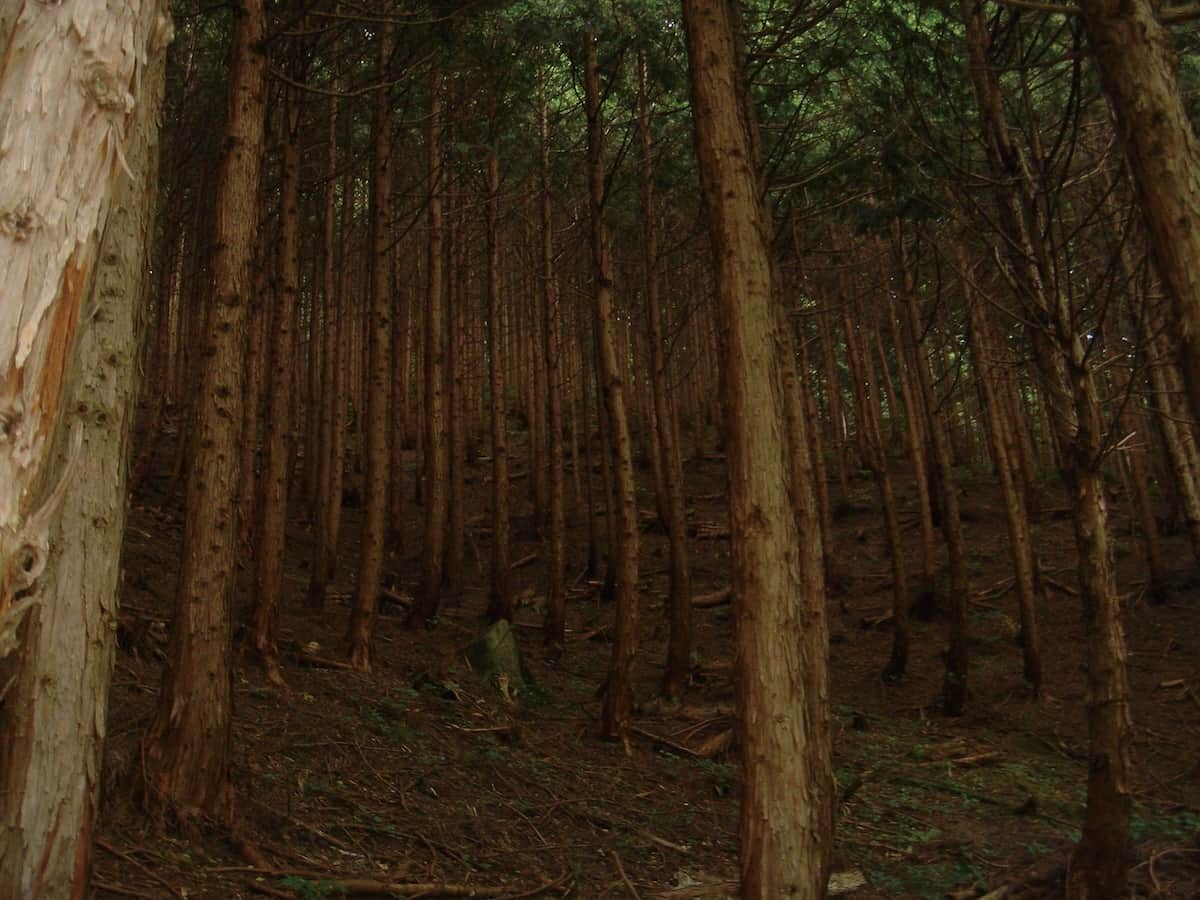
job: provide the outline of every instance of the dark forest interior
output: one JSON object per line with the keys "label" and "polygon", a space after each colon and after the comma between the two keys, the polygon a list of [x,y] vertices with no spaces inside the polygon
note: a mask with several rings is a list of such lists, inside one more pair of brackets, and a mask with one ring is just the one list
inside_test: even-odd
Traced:
{"label": "dark forest interior", "polygon": [[805,0],[386,0],[73,0],[0,9],[0,723],[0,898],[663,897],[1179,898],[1200,896],[1200,36],[1200,6],[1151,0]]}

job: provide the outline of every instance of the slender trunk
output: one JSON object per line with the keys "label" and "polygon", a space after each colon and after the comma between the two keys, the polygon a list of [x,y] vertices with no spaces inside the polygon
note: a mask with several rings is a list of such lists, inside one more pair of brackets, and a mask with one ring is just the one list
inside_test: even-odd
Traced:
{"label": "slender trunk", "polygon": [[[742,898],[817,897],[825,895],[832,833],[832,772],[827,674],[827,639],[820,565],[805,567],[802,558],[819,558],[818,532],[803,536],[812,544],[802,551],[794,508],[781,488],[797,473],[789,463],[788,438],[783,432],[785,401],[769,253],[771,223],[762,202],[749,125],[754,117],[740,89],[734,25],[727,0],[684,0],[697,154],[717,279],[717,310],[723,335],[721,381],[729,475],[733,585],[736,602],[736,680],[744,787],[740,830]],[[792,484],[794,494],[812,501],[812,484]]]}
{"label": "slender trunk", "polygon": [[1011,422],[1011,407],[1001,399],[999,392],[1000,377],[994,360],[994,345],[990,339],[992,331],[986,320],[986,309],[976,294],[968,274],[966,256],[959,242],[955,249],[968,317],[973,366],[980,387],[996,471],[1001,488],[1014,571],[1021,631],[1020,638],[1023,653],[1024,677],[1036,697],[1041,693],[1042,670],[1038,613],[1043,597],[1038,561],[1034,550],[1029,518],[1015,460],[1021,452],[1012,433]]}
{"label": "slender trunk", "polygon": [[356,671],[370,672],[372,667],[372,643],[382,576],[389,476],[391,425],[388,419],[391,393],[392,261],[390,225],[391,169],[391,99],[386,86],[394,44],[394,25],[389,19],[379,31],[378,69],[381,85],[376,91],[372,123],[371,180],[369,204],[370,290],[367,316],[369,337],[366,364],[369,385],[365,400],[365,446],[360,443],[360,455],[366,457],[365,506],[354,603],[348,626],[349,661]]}
{"label": "slender trunk", "polygon": [[489,361],[492,443],[492,537],[489,597],[487,616],[490,621],[505,619],[511,621],[514,610],[509,582],[510,532],[508,436],[504,360],[502,356],[505,336],[502,330],[502,299],[500,278],[499,211],[500,178],[497,151],[494,144],[489,150],[487,165],[487,195],[485,207],[487,254],[487,280]]}
{"label": "slender trunk", "polygon": [[890,278],[884,278],[885,293],[884,314],[887,318],[897,359],[897,375],[904,404],[908,449],[918,496],[918,505],[921,528],[921,582],[913,613],[920,618],[932,619],[939,604],[936,586],[936,545],[933,509],[930,495],[929,454],[926,442],[927,427],[923,419],[926,404],[914,394],[896,312],[892,308],[893,304]]}
{"label": "slender trunk", "polygon": [[253,275],[252,308],[247,311],[248,321],[245,346],[245,366],[239,448],[238,525],[238,546],[243,554],[241,566],[245,567],[256,560],[257,547],[259,479],[258,475],[263,390],[269,350],[267,342],[274,314],[276,286],[271,282],[266,254],[269,241],[258,240]]}
{"label": "slender trunk", "polygon": [[[334,431],[336,418],[335,409],[344,402],[337,388],[337,369],[339,362],[338,322],[340,318],[335,261],[336,231],[335,227],[338,148],[337,134],[338,97],[335,90],[328,102],[326,167],[322,208],[321,297],[323,308],[321,338],[321,401],[316,411],[319,418],[314,514],[314,532],[315,542],[307,598],[307,607],[318,612],[323,610],[330,572],[325,560],[330,556],[330,507],[342,499],[332,493],[332,467],[334,463]],[[334,84],[340,85],[340,79],[335,71]]]}
{"label": "slender trunk", "polygon": [[450,196],[452,202],[448,230],[448,256],[446,302],[446,384],[448,432],[448,446],[447,531],[442,583],[444,589],[454,597],[462,591],[465,542],[464,484],[466,455],[466,421],[463,349],[465,313],[464,309],[466,274],[461,196],[456,189]]}
{"label": "slender trunk", "polygon": [[[924,337],[929,333],[922,325],[917,303],[917,288],[898,221],[893,222],[893,239],[898,253],[899,277],[907,310],[910,345],[920,395],[927,420],[925,424],[931,439],[933,465],[941,500],[941,530],[946,544],[949,574],[948,634],[943,693],[944,712],[948,716],[963,715],[967,697],[969,650],[969,582],[966,566],[966,550],[963,536],[957,484],[953,471],[951,448],[937,398]],[[903,342],[897,340],[897,353],[902,352]]]}
{"label": "slender trunk", "polygon": [[842,499],[847,498],[849,493],[848,468],[846,454],[845,418],[835,354],[835,347],[833,338],[832,311],[826,310],[818,314],[818,321],[826,390],[826,406],[828,434],[828,442],[834,449],[838,479]]}
{"label": "slender trunk", "polygon": [[428,293],[425,326],[425,435],[427,477],[420,591],[409,618],[409,626],[431,625],[436,618],[440,602],[448,513],[449,454],[445,402],[446,307],[443,262],[445,243],[443,220],[442,108],[441,104],[442,72],[435,65],[430,77],[430,112],[428,130],[428,161],[429,183]]}
{"label": "slender trunk", "polygon": [[263,152],[265,57],[262,51],[264,16],[261,0],[242,0],[232,38],[228,114],[216,190],[215,228],[210,269],[213,291],[205,337],[194,434],[190,450],[186,514],[176,597],[176,611],[157,709],[143,739],[142,758],[148,796],[174,807],[178,816],[188,818],[195,812],[227,819],[232,815],[232,792],[228,778],[231,732],[231,594],[235,584],[239,428],[244,374],[242,345],[250,287],[250,263],[258,221],[257,197]]}
{"label": "slender trunk", "polygon": [[300,149],[298,144],[300,111],[298,89],[289,85],[285,91],[285,102],[280,201],[279,278],[274,326],[271,335],[271,382],[268,397],[266,453],[261,482],[255,577],[255,600],[251,641],[252,652],[266,670],[270,680],[278,685],[283,683],[274,636],[276,618],[283,588],[283,564],[289,479],[288,458],[288,436],[291,425],[292,374],[295,326],[299,288],[299,213]]}
{"label": "slender trunk", "polygon": [[636,651],[638,612],[638,555],[639,533],[631,446],[626,405],[626,386],[622,380],[614,333],[612,262],[604,213],[606,198],[604,139],[595,35],[589,31],[585,36],[585,84],[588,133],[588,175],[590,203],[594,309],[599,378],[609,436],[613,488],[609,505],[615,506],[616,544],[609,551],[615,577],[616,619],[614,639],[602,712],[601,734],[625,739],[633,706],[632,670]]}
{"label": "slender trunk", "polygon": [[669,401],[658,271],[658,245],[655,218],[653,155],[650,102],[647,91],[647,63],[643,52],[638,59],[639,136],[641,147],[641,187],[643,260],[654,417],[657,423],[662,495],[658,506],[664,511],[669,544],[669,588],[667,614],[670,628],[662,691],[668,699],[680,698],[688,683],[691,666],[691,587],[688,560],[686,512],[682,466]]}
{"label": "slender trunk", "polygon": [[1084,609],[1087,640],[1089,751],[1088,798],[1082,837],[1071,859],[1067,884],[1068,898],[1116,897],[1125,894],[1127,846],[1131,811],[1131,759],[1132,725],[1124,641],[1120,623],[1120,608],[1110,556],[1101,466],[1104,437],[1097,394],[1089,364],[1066,297],[1054,282],[1032,174],[1022,152],[1013,143],[1005,113],[999,77],[989,60],[990,39],[981,0],[961,0],[972,80],[996,192],[1001,224],[1009,250],[1008,263],[1027,316],[1035,325],[1028,330],[1043,388],[1043,399],[1054,434],[1062,478],[1071,499],[1079,567],[1079,588]]}
{"label": "slender trunk", "polygon": [[566,592],[565,574],[566,552],[565,489],[563,463],[562,365],[559,326],[561,307],[554,261],[552,200],[550,189],[550,150],[545,89],[539,85],[539,138],[541,154],[541,238],[542,320],[545,342],[544,355],[546,363],[549,471],[549,536],[550,554],[544,632],[545,643],[555,652],[559,652],[565,640],[565,614]]}
{"label": "slender trunk", "polygon": [[901,679],[906,672],[911,634],[910,615],[910,597],[907,582],[907,566],[894,491],[879,419],[879,406],[871,357],[863,348],[859,332],[851,320],[847,303],[843,313],[846,336],[846,352],[853,380],[855,409],[861,457],[873,474],[879,494],[885,525],[893,576],[893,641],[889,659],[882,673],[883,680]]}

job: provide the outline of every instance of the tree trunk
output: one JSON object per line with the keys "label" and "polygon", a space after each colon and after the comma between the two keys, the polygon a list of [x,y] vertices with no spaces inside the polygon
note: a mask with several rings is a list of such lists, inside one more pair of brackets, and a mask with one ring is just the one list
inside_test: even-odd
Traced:
{"label": "tree trunk", "polygon": [[425,433],[427,479],[425,497],[424,535],[420,589],[408,621],[409,627],[430,626],[437,615],[440,602],[448,513],[449,454],[445,402],[446,312],[443,257],[445,244],[443,218],[442,108],[441,104],[442,72],[436,65],[430,75],[430,112],[428,130],[429,199],[428,204],[428,291],[425,328]]}
{"label": "tree trunk", "polygon": [[966,255],[959,242],[955,249],[967,313],[973,366],[981,391],[996,470],[1004,503],[1018,602],[1025,679],[1036,697],[1041,693],[1042,671],[1038,611],[1043,595],[1038,564],[1016,460],[1021,451],[1012,433],[1011,408],[999,392],[1001,377],[997,372],[991,339],[992,330],[987,323],[985,307],[976,294],[968,273]]}
{"label": "tree trunk", "polygon": [[299,288],[299,209],[300,165],[299,126],[299,90],[289,84],[285,89],[284,127],[280,197],[280,223],[277,300],[271,342],[266,451],[260,490],[259,526],[257,530],[255,592],[251,646],[254,655],[264,667],[271,683],[283,684],[274,637],[276,617],[283,589],[283,563],[288,497],[289,467],[288,439],[291,427],[292,373]]}
{"label": "tree trunk", "polygon": [[[338,99],[336,92],[329,98],[327,127],[327,148],[324,191],[322,201],[322,248],[321,295],[323,308],[321,366],[321,401],[318,408],[318,453],[314,517],[315,542],[307,598],[308,608],[323,611],[331,567],[326,561],[337,548],[331,548],[331,506],[341,503],[341,496],[333,494],[334,432],[339,425],[338,408],[345,402],[339,390],[337,373],[341,357],[339,335],[341,313],[337,288],[338,274],[335,262],[336,236],[336,179],[338,155],[337,129]],[[341,84],[335,68],[334,85]]]}
{"label": "tree trunk", "polygon": [[544,632],[544,641],[554,654],[560,652],[565,640],[566,585],[565,580],[566,550],[565,489],[563,465],[563,421],[561,344],[559,333],[561,306],[554,260],[552,200],[550,189],[550,150],[546,100],[543,86],[539,84],[539,135],[540,151],[542,320],[545,343],[544,350],[548,391],[547,412],[549,468],[549,534],[550,554]]}
{"label": "tree trunk", "polygon": [[368,366],[369,388],[366,398],[366,446],[359,449],[366,459],[365,507],[354,604],[348,627],[349,657],[351,665],[360,672],[372,671],[372,638],[377,614],[383,565],[390,464],[389,440],[393,439],[389,418],[391,391],[392,261],[390,224],[391,176],[391,100],[387,85],[394,42],[394,24],[390,20],[381,26],[378,51],[378,69],[381,85],[376,91],[372,124],[370,215],[370,289]]}
{"label": "tree trunk", "polygon": [[[803,567],[796,518],[786,490],[792,474],[783,427],[785,406],[769,254],[770,219],[763,208],[751,137],[746,133],[754,111],[744,106],[729,0],[684,0],[696,142],[706,212],[717,274],[717,307],[723,338],[722,392],[730,492],[733,590],[736,601],[736,677],[741,751],[745,782],[741,819],[741,896],[748,898],[817,897],[825,895],[832,830],[832,776],[827,675],[827,637],[820,566]],[[803,555],[819,560],[819,532],[805,536],[817,544]],[[791,487],[812,502],[812,484]]]}
{"label": "tree trunk", "polygon": [[[261,237],[257,240],[252,279],[252,297],[257,299],[247,311],[248,322],[245,343],[245,371],[242,401],[239,450],[238,521],[238,549],[243,555],[239,566],[243,568],[254,561],[257,548],[256,534],[261,523],[258,518],[258,472],[263,386],[268,359],[267,339],[274,313],[276,285],[271,282],[269,262],[265,258],[270,241]],[[189,404],[195,406],[194,397]]]}
{"label": "tree trunk", "polygon": [[[0,897],[87,897],[109,682],[112,670],[131,428],[137,393],[136,385],[158,168],[158,118],[163,98],[164,52],[172,33],[165,3],[78,3],[70,7],[28,6],[16,15],[0,82],[0,132],[37,151],[0,154],[0,209],[13,210],[18,197],[66,200],[62,209],[26,207],[25,213],[43,226],[19,240],[0,238],[0,267],[9,285],[29,284],[0,304],[0,418],[13,442],[0,448],[0,631],[0,873]],[[107,91],[138,86],[121,104],[106,105],[112,94],[85,95],[63,78],[78,77],[71,62],[85,39]],[[38,323],[31,350],[21,355],[11,343],[23,318]],[[23,461],[2,448],[29,449],[30,438],[44,443]]]}
{"label": "tree trunk", "polygon": [[659,505],[666,515],[665,522],[668,534],[669,593],[667,603],[667,615],[670,628],[662,691],[667,699],[679,699],[687,686],[691,669],[691,587],[688,560],[686,513],[682,465],[669,402],[667,370],[664,348],[658,265],[658,246],[654,202],[653,151],[650,102],[647,91],[647,63],[643,52],[638,61],[639,136],[641,147],[641,191],[644,274],[654,418],[657,424],[662,493]]}
{"label": "tree trunk", "polygon": [[1071,500],[1087,639],[1089,751],[1088,795],[1083,833],[1069,866],[1067,893],[1069,898],[1109,898],[1125,894],[1127,848],[1131,810],[1131,720],[1124,640],[1120,624],[1120,607],[1110,555],[1101,463],[1104,437],[1096,388],[1082,341],[1073,323],[1067,299],[1054,283],[1043,224],[1037,219],[1037,190],[1023,153],[1012,143],[998,74],[989,61],[990,38],[981,0],[961,0],[972,80],[996,192],[1000,224],[1009,249],[1008,263],[1031,326],[1028,330],[1058,454],[1061,475]]}
{"label": "tree trunk", "polygon": [[488,332],[492,444],[492,545],[491,549],[489,599],[487,614],[489,621],[512,620],[514,609],[509,583],[510,561],[510,534],[508,432],[503,351],[505,346],[502,328],[502,300],[500,279],[499,214],[500,177],[497,150],[494,143],[489,149],[487,165],[487,196],[485,206],[487,261]]}
{"label": "tree trunk", "polygon": [[249,265],[259,223],[257,201],[263,151],[265,57],[262,50],[264,19],[262,0],[242,0],[232,37],[228,112],[216,193],[215,229],[210,270],[213,290],[202,358],[201,388],[197,395],[196,432],[191,442],[185,524],[176,597],[176,612],[157,710],[143,739],[142,755],[148,796],[173,807],[185,819],[197,812],[224,819],[232,817],[232,793],[228,778],[231,731],[231,593],[235,584],[239,427],[244,374],[242,345],[250,285]]}
{"label": "tree trunk", "polygon": [[[932,619],[939,604],[936,585],[936,544],[934,526],[933,506],[930,495],[929,454],[926,441],[927,427],[924,418],[927,398],[917,396],[914,392],[898,321],[898,312],[894,310],[890,277],[884,277],[884,314],[887,318],[897,359],[897,372],[905,413],[907,442],[918,496],[918,505],[921,528],[921,583],[913,613],[920,618]],[[880,260],[886,259],[882,242],[880,246]],[[939,427],[935,424],[931,431]]]}
{"label": "tree trunk", "polygon": [[843,303],[843,316],[846,339],[846,353],[852,375],[855,410],[860,450],[864,464],[873,474],[880,499],[887,537],[893,577],[893,641],[889,659],[882,672],[882,678],[887,681],[903,678],[907,668],[911,631],[906,559],[891,475],[879,419],[879,404],[871,358],[864,348],[857,329],[850,316],[848,303]]}
{"label": "tree trunk", "polygon": [[446,396],[448,431],[448,446],[447,527],[442,583],[443,589],[453,596],[459,595],[462,589],[465,542],[464,486],[466,453],[466,421],[463,346],[465,332],[464,299],[467,278],[461,195],[456,188],[449,194],[450,206],[446,278]]}
{"label": "tree trunk", "polygon": [[[961,716],[966,705],[969,652],[969,582],[966,567],[966,550],[962,530],[957,484],[953,472],[951,446],[940,413],[924,337],[929,333],[922,325],[917,303],[917,289],[898,219],[893,224],[893,237],[898,255],[899,277],[907,310],[910,345],[922,407],[927,417],[926,426],[932,445],[932,460],[941,499],[941,528],[947,549],[949,575],[948,634],[943,695],[944,712],[948,716]],[[903,342],[897,341],[897,353],[902,352]]]}
{"label": "tree trunk", "polygon": [[638,562],[639,534],[632,455],[626,404],[626,386],[623,382],[614,333],[612,262],[604,216],[606,193],[604,138],[595,35],[591,31],[585,34],[585,79],[594,307],[599,380],[608,430],[613,487],[608,505],[614,508],[616,544],[610,547],[610,564],[615,576],[616,619],[613,645],[602,711],[601,734],[625,739],[633,704],[632,670],[636,651],[638,612]]}
{"label": "tree trunk", "polygon": [[1170,35],[1158,16],[1159,3],[1148,0],[1080,0],[1079,8],[1105,92],[1116,115],[1118,132],[1138,191],[1139,202],[1151,239],[1151,246],[1158,272],[1179,317],[1181,354],[1193,419],[1200,419],[1200,145],[1183,100],[1177,76],[1177,61]]}

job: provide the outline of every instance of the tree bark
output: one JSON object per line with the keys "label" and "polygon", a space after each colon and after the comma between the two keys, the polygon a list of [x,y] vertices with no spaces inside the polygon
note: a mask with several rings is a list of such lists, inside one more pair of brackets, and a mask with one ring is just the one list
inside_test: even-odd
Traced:
{"label": "tree bark", "polygon": [[1066,297],[1054,281],[1032,174],[1022,151],[1013,143],[1005,114],[999,76],[989,60],[990,38],[981,0],[961,0],[971,76],[996,193],[1000,224],[1008,249],[1008,263],[1029,323],[1028,331],[1059,458],[1060,474],[1070,497],[1078,558],[1078,578],[1087,634],[1089,755],[1087,805],[1082,837],[1071,858],[1066,891],[1069,898],[1106,898],[1124,895],[1127,875],[1126,859],[1131,811],[1131,762],[1132,724],[1124,641],[1107,531],[1107,516],[1101,468],[1104,437],[1094,377]]}
{"label": "tree bark", "polygon": [[1011,407],[1000,392],[1000,377],[996,370],[991,333],[982,301],[977,297],[969,276],[965,251],[960,242],[954,248],[967,312],[973,366],[981,391],[996,472],[1000,483],[1013,562],[1021,631],[1020,637],[1023,653],[1024,677],[1036,697],[1040,695],[1042,679],[1041,647],[1038,613],[1043,597],[1038,561],[1033,546],[1033,538],[1016,460],[1021,451],[1012,432]]}
{"label": "tree bark", "polygon": [[270,371],[271,375],[268,397],[266,451],[261,482],[256,549],[255,598],[250,644],[253,654],[264,667],[271,683],[283,684],[274,636],[276,618],[283,588],[283,561],[288,500],[289,466],[288,440],[292,424],[292,373],[299,288],[299,207],[300,167],[299,122],[299,90],[289,84],[285,89],[284,126],[280,196],[280,225],[277,298],[274,323],[271,333]]}
{"label": "tree bark", "polygon": [[370,289],[368,366],[369,388],[366,398],[366,447],[361,449],[366,458],[365,513],[361,539],[355,600],[348,627],[349,656],[351,665],[360,672],[371,672],[373,632],[377,615],[383,564],[390,463],[389,441],[393,439],[389,417],[391,392],[392,262],[390,223],[391,177],[391,102],[387,82],[394,42],[394,23],[387,21],[380,29],[378,64],[381,86],[377,89],[372,122],[372,143],[370,209]]}
{"label": "tree bark", "polygon": [[[336,92],[328,100],[327,147],[324,190],[322,200],[322,249],[321,294],[323,310],[321,338],[321,400],[318,410],[318,451],[314,516],[315,543],[307,597],[308,608],[318,612],[324,609],[326,591],[331,574],[330,556],[336,553],[336,547],[331,547],[331,506],[341,503],[340,491],[335,497],[333,490],[333,476],[335,431],[340,425],[339,408],[345,404],[338,382],[338,369],[341,363],[340,323],[342,316],[339,300],[336,243],[336,200],[338,148],[337,133],[338,99]],[[340,76],[335,63],[334,85],[340,85]],[[334,12],[338,11],[339,5],[335,3]]]}
{"label": "tree bark", "polygon": [[[936,394],[925,341],[928,331],[923,328],[918,307],[917,288],[898,219],[893,224],[893,237],[898,255],[899,277],[905,302],[910,344],[921,404],[927,419],[925,423],[932,446],[932,460],[941,501],[941,529],[947,548],[947,566],[949,570],[948,634],[943,691],[943,706],[946,716],[963,715],[967,698],[970,625],[968,602],[970,588],[966,565],[966,551],[958,499],[958,490],[952,467],[952,451]],[[901,352],[903,342],[897,342],[897,352]]]}
{"label": "tree bark", "polygon": [[430,111],[427,142],[429,183],[428,290],[425,329],[425,434],[427,480],[425,495],[425,516],[420,589],[408,621],[410,627],[433,625],[440,603],[448,514],[449,449],[448,445],[445,400],[446,312],[443,257],[445,245],[443,218],[443,124],[441,99],[442,71],[436,65],[430,75]]}
{"label": "tree bark", "polygon": [[249,267],[258,223],[258,185],[262,164],[265,61],[262,49],[264,18],[261,0],[242,0],[232,37],[228,111],[217,188],[211,276],[214,290],[207,325],[194,437],[189,462],[186,515],[176,598],[176,612],[157,710],[142,741],[147,795],[172,808],[185,820],[196,812],[227,820],[232,816],[232,793],[228,779],[231,726],[231,593],[235,583],[239,427],[244,373],[242,343],[250,285]]}
{"label": "tree bark", "polygon": [[650,102],[647,89],[647,64],[644,52],[638,59],[639,136],[641,147],[641,192],[644,275],[654,419],[657,425],[662,495],[658,506],[664,511],[668,538],[669,592],[667,602],[669,633],[666,662],[661,691],[668,699],[678,699],[687,687],[691,668],[691,587],[688,560],[686,512],[682,466],[671,412],[664,345],[658,264],[658,244],[655,217],[653,158]]}
{"label": "tree bark", "polygon": [[[14,17],[0,89],[0,132],[38,149],[33,157],[14,151],[0,157],[0,272],[30,287],[0,306],[0,415],[10,442],[0,446],[0,616],[0,897],[87,897],[113,652],[129,455],[145,297],[157,180],[158,116],[162,104],[165,50],[172,34],[167,5],[159,2],[79,3],[69,8],[30,6]],[[100,75],[76,87],[84,41]],[[11,344],[23,315],[37,326],[24,350]],[[68,202],[59,210],[32,205],[52,195]],[[9,229],[33,228],[18,241]],[[10,217],[29,198],[20,218]],[[22,459],[11,451],[33,451]]]}
{"label": "tree bark", "polygon": [[549,517],[548,539],[550,552],[544,632],[544,641],[554,654],[560,652],[565,640],[566,583],[565,578],[566,553],[565,487],[563,463],[563,421],[561,343],[559,333],[561,306],[554,260],[552,199],[550,189],[550,148],[546,100],[543,86],[539,85],[538,107],[540,160],[542,318],[547,387],[547,398]]}
{"label": "tree bark", "polygon": [[[827,639],[820,565],[803,567],[796,518],[786,490],[792,475],[784,426],[785,403],[769,254],[771,223],[762,203],[750,129],[754,117],[740,88],[733,16],[727,0],[684,0],[697,157],[717,276],[717,307],[723,339],[722,391],[730,491],[733,589],[736,600],[736,677],[742,760],[745,782],[741,819],[741,895],[748,898],[817,897],[825,895],[832,830],[832,776],[827,675]],[[820,560],[819,530],[805,537],[816,543],[802,557]],[[812,484],[790,486],[812,500]]]}
{"label": "tree bark", "polygon": [[1168,31],[1158,17],[1158,3],[1147,0],[1080,0],[1079,8],[1106,95],[1116,115],[1118,133],[1137,188],[1139,204],[1151,238],[1151,247],[1160,277],[1175,306],[1180,326],[1181,353],[1193,418],[1200,420],[1200,144],[1183,101],[1177,75],[1177,60]]}
{"label": "tree bark", "polygon": [[638,562],[639,534],[632,455],[627,412],[627,385],[623,382],[614,333],[612,261],[605,219],[606,185],[604,138],[595,34],[589,31],[585,36],[585,80],[594,308],[599,380],[608,430],[613,485],[608,505],[613,506],[616,544],[610,547],[610,560],[615,579],[616,619],[613,645],[602,711],[601,733],[610,737],[626,737],[633,701],[632,669],[636,652],[638,612]]}

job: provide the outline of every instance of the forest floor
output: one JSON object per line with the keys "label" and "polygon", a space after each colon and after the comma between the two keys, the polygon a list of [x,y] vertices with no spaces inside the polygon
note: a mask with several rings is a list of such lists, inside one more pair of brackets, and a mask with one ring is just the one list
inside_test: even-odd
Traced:
{"label": "forest floor", "polygon": [[[544,572],[524,481],[516,482],[513,559],[540,554],[513,572],[525,600],[515,625],[535,684],[512,700],[471,672],[462,651],[479,634],[486,595],[488,465],[477,462],[469,472],[467,575],[461,596],[448,596],[434,631],[405,631],[402,605],[386,605],[376,634],[377,664],[372,676],[302,663],[305,654],[341,660],[361,511],[348,507],[337,583],[323,615],[309,614],[303,604],[313,540],[306,524],[292,522],[280,635],[286,688],[271,686],[260,669],[240,661],[235,676],[234,777],[239,841],[217,831],[184,840],[148,821],[134,795],[139,738],[153,710],[164,655],[182,525],[181,501],[164,476],[151,476],[134,500],[125,546],[120,644],[111,697],[104,798],[93,885],[95,897],[324,897],[359,895],[444,896],[456,886],[482,889],[483,896],[720,897],[736,895],[739,774],[735,750],[715,751],[732,725],[732,620],[729,606],[696,611],[695,681],[682,707],[666,708],[654,701],[665,651],[666,541],[658,528],[643,531],[638,689],[641,705],[628,746],[595,737],[612,610],[582,573],[587,531],[576,518],[569,548],[569,641],[557,665],[542,660],[537,603]],[[916,623],[908,676],[892,686],[878,679],[891,642],[886,627],[864,627],[891,607],[890,570],[873,483],[860,474],[837,506],[838,558],[848,581],[830,601],[836,775],[840,800],[834,852],[837,887],[855,897],[974,897],[1000,885],[1021,884],[1020,897],[1053,897],[1082,818],[1086,771],[1084,642],[1079,599],[1072,595],[1074,552],[1069,520],[1054,511],[1061,493],[1049,483],[1036,543],[1052,587],[1042,610],[1046,696],[1035,702],[1023,685],[1003,512],[988,472],[960,469],[972,585],[971,697],[966,716],[947,720],[939,709],[945,622]],[[1142,594],[1139,547],[1122,504],[1115,502],[1116,554],[1125,606],[1136,732],[1132,878],[1138,896],[1200,897],[1200,602],[1186,538],[1168,539],[1180,587],[1166,606],[1148,606]],[[694,593],[722,589],[729,580],[723,462],[715,457],[687,464]],[[390,583],[401,597],[415,590],[420,509],[409,501],[406,552],[389,560]],[[913,489],[906,479],[899,490],[914,568],[919,537]]]}

